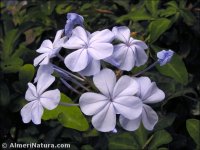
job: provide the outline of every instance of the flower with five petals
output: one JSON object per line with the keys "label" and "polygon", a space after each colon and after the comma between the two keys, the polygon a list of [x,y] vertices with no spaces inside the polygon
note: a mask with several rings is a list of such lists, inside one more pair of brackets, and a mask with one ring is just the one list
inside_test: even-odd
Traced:
{"label": "flower with five petals", "polygon": [[44,107],[49,110],[56,108],[59,103],[60,99],[60,92],[58,89],[47,91],[45,92],[46,89],[53,83],[55,79],[52,75],[46,74],[45,73],[41,75],[38,80],[36,88],[32,83],[28,83],[28,90],[26,91],[25,98],[25,99],[30,102],[27,104],[21,109],[21,113],[22,119],[24,123],[28,123],[32,120],[34,124],[40,124],[41,122],[41,118],[44,110],[43,106]]}
{"label": "flower with five petals", "polygon": [[99,90],[102,94],[97,93],[89,92],[82,94],[79,100],[79,104],[81,109],[83,113],[90,116],[93,115],[92,119],[92,123],[95,128],[99,131],[106,132],[112,131],[115,129],[116,121],[116,114],[119,114],[125,116],[126,118],[133,119],[138,118],[142,112],[142,104],[141,100],[137,97],[134,96],[138,90],[138,85],[135,79],[125,75],[123,76],[116,82],[116,77],[113,71],[109,69],[104,69],[101,71],[93,77],[93,81],[95,85]]}

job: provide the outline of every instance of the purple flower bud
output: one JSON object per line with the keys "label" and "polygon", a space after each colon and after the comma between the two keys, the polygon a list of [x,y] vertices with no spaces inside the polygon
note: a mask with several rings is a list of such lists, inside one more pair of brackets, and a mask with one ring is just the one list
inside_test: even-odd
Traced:
{"label": "purple flower bud", "polygon": [[72,30],[76,24],[77,25],[83,26],[83,24],[84,18],[82,16],[75,13],[68,13],[67,15],[67,19],[65,27],[65,35],[69,38],[70,37],[72,33]]}
{"label": "purple flower bud", "polygon": [[160,65],[161,66],[162,66],[170,62],[172,58],[173,54],[174,56],[174,51],[170,50],[166,51],[168,50],[163,50],[157,53],[157,55],[158,61]]}

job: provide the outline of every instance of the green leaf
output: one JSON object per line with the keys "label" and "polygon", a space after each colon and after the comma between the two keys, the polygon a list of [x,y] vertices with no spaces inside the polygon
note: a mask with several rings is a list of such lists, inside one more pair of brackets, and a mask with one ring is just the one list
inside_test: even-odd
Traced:
{"label": "green leaf", "polygon": [[24,83],[22,84],[27,84],[28,82],[32,80],[35,72],[35,69],[33,65],[31,64],[26,64],[20,68],[19,73],[19,78],[20,82]]}
{"label": "green leaf", "polygon": [[172,1],[168,2],[164,5],[168,6],[175,7],[173,8],[179,9],[176,1]]}
{"label": "green leaf", "polygon": [[162,19],[158,19],[156,20],[151,22],[148,27],[149,33],[149,38],[150,36],[149,41],[151,43],[152,43],[156,41],[166,30],[170,28],[171,22],[170,20],[165,18],[160,18]]}
{"label": "green leaf", "polygon": [[151,1],[147,0],[145,1],[145,5],[148,10],[152,15],[153,16],[157,17],[155,16],[157,16],[158,8],[158,7],[160,0],[149,0]]}
{"label": "green leaf", "polygon": [[185,85],[188,83],[188,73],[186,69],[185,65],[181,58],[176,54],[175,53],[171,61],[171,62],[163,66],[157,65],[156,66],[157,69],[161,74],[171,77],[176,80],[176,81],[181,83]]}
{"label": "green leaf", "polygon": [[145,127],[141,124],[139,128],[134,132],[134,136],[137,142],[140,146],[142,148],[145,144],[148,138],[148,131],[144,128]]}
{"label": "green leaf", "polygon": [[197,144],[196,149],[200,149],[200,145],[199,141],[200,137],[200,129],[199,131],[200,127],[200,120],[194,119],[188,119],[186,122],[186,127],[189,134],[195,142]]}
{"label": "green leaf", "polygon": [[167,127],[171,126],[174,121],[176,117],[176,114],[170,113],[171,114],[159,116],[159,120],[157,124],[155,125],[154,130],[154,131],[161,130]]}
{"label": "green leaf", "polygon": [[129,133],[123,133],[121,134],[115,134],[110,137],[109,138],[109,150],[114,150],[118,149],[123,150],[134,150],[139,149],[139,146],[132,135]]}
{"label": "green leaf", "polygon": [[195,17],[192,13],[191,11],[190,13],[190,11],[186,9],[182,9],[180,12],[181,16],[183,17],[183,21],[188,25],[190,26],[194,25],[195,21],[196,21],[195,18]]}
{"label": "green leaf", "polygon": [[156,149],[161,146],[165,144],[167,144],[171,142],[172,141],[172,137],[171,136],[168,132],[164,130],[159,130],[161,131],[158,131],[153,134],[153,138],[148,148],[149,149]]}
{"label": "green leaf", "polygon": [[9,59],[7,59],[1,62],[1,67],[4,73],[14,73],[18,72],[21,67],[23,64],[23,60],[17,57],[12,57]]}
{"label": "green leaf", "polygon": [[57,4],[56,11],[58,14],[65,14],[71,11],[72,10],[72,6],[71,5],[67,6],[67,4],[59,4],[58,6]]}
{"label": "green leaf", "polygon": [[117,23],[124,22],[122,21],[128,20],[139,21],[148,20],[152,20],[156,19],[154,18],[149,14],[146,12],[145,8],[140,8],[138,12],[138,10],[135,10],[131,12],[126,15],[124,15],[120,17],[117,19]]}
{"label": "green leaf", "polygon": [[8,84],[3,83],[5,82],[0,82],[0,105],[4,106],[8,104],[10,100],[10,94],[9,89],[7,85]]}
{"label": "green leaf", "polygon": [[[58,119],[59,122],[65,127],[75,129],[81,131],[86,131],[89,127],[88,123],[86,119],[79,108],[80,107],[74,106],[65,106],[59,105],[58,107],[52,110],[46,110],[46,108],[42,117],[43,120]],[[71,99],[65,95],[63,94],[61,94],[61,102],[72,103],[73,103]]]}
{"label": "green leaf", "polygon": [[176,14],[177,13],[177,9],[173,7],[170,6],[165,9],[162,9],[159,11],[159,15],[162,17],[168,17]]}

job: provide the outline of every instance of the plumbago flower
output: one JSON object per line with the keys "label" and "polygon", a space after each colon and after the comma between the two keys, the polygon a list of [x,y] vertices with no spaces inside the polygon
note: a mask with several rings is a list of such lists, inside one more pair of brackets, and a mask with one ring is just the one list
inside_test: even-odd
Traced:
{"label": "plumbago flower", "polygon": [[174,56],[174,51],[170,50],[166,51],[167,50],[163,50],[157,53],[158,61],[161,67],[162,66],[166,64],[171,61],[173,54]]}
{"label": "plumbago flower", "polygon": [[165,96],[164,92],[157,87],[155,82],[151,82],[151,80],[147,77],[140,77],[138,78],[133,78],[138,82],[139,86],[139,89],[136,95],[137,96],[142,100],[143,104],[143,109],[141,115],[137,118],[133,119],[129,119],[126,117],[122,115],[120,117],[120,123],[124,129],[128,130],[129,131],[133,131],[139,128],[140,123],[142,120],[144,127],[148,130],[153,130],[154,127],[158,120],[158,117],[156,113],[151,107],[146,104],[150,104],[155,103],[162,101],[165,97]]}
{"label": "plumbago flower", "polygon": [[146,63],[146,62],[148,58],[144,50],[148,48],[146,44],[142,41],[134,39],[135,38],[130,37],[130,32],[129,28],[125,26],[120,26],[122,27],[114,27],[111,31],[115,34],[115,38],[120,41],[122,42],[122,43],[115,45],[114,48],[113,55],[105,60],[106,61],[119,68],[122,70],[130,71],[134,66],[140,66]]}
{"label": "plumbago flower", "polygon": [[93,75],[100,71],[100,61],[98,60],[104,59],[112,55],[113,51],[113,46],[110,42],[114,39],[114,35],[110,30],[106,29],[101,31],[97,31],[91,34],[80,26],[78,26],[72,31],[72,35],[69,39],[68,41],[63,44],[63,47],[69,49],[73,49],[77,50],[71,53],[72,54],[67,55],[64,61],[65,64],[67,68],[74,72],[78,72],[81,74],[86,76]]}
{"label": "plumbago flower", "polygon": [[66,38],[61,38],[62,34],[63,34],[64,30],[61,30],[57,31],[55,38],[53,42],[53,43],[49,40],[44,40],[39,49],[35,50],[39,53],[41,53],[41,55],[40,55],[34,59],[34,66],[37,66],[38,64],[42,65],[46,65],[50,62],[50,58],[51,58],[55,57],[58,52],[59,52],[62,47],[63,46],[61,46],[65,39]]}
{"label": "plumbago flower", "polygon": [[138,85],[135,79],[125,75],[123,76],[116,82],[116,78],[114,73],[112,70],[108,69],[103,69],[102,71],[97,74],[93,77],[93,81],[95,85],[99,90],[102,94],[97,93],[89,92],[82,94],[79,100],[79,103],[80,107],[84,114],[89,115],[93,115],[92,119],[92,123],[95,128],[100,131],[105,132],[112,131],[115,129],[116,121],[116,114],[119,114],[133,120],[139,117],[142,112],[142,102],[138,97],[132,96],[138,92]]}
{"label": "plumbago flower", "polygon": [[72,30],[76,24],[77,25],[83,26],[84,18],[81,16],[75,13],[68,13],[67,15],[67,19],[65,27],[65,35],[69,38],[70,37],[72,33]]}
{"label": "plumbago flower", "polygon": [[41,119],[43,112],[44,108],[51,110],[55,108],[56,108],[59,103],[60,99],[60,92],[58,89],[47,91],[45,92],[46,89],[53,83],[55,79],[52,75],[46,74],[45,73],[41,75],[38,80],[36,88],[32,83],[28,83],[28,90],[26,91],[25,98],[25,99],[30,102],[27,104],[21,109],[21,113],[22,119],[24,123],[28,123],[32,120],[34,124],[39,124],[41,123]]}

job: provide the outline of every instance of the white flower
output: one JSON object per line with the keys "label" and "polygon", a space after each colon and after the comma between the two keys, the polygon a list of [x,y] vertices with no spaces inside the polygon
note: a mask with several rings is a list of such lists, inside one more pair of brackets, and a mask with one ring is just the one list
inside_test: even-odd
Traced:
{"label": "white flower", "polygon": [[50,75],[54,72],[53,65],[50,63],[46,65],[40,65],[37,72],[36,76],[34,80],[34,83],[36,83],[41,75],[45,73],[45,74],[49,74]]}
{"label": "white flower", "polygon": [[39,53],[41,53],[41,55],[40,55],[34,59],[34,66],[37,66],[38,64],[43,65],[45,65],[49,63],[50,59],[51,58],[55,57],[58,52],[59,52],[62,47],[62,43],[64,42],[65,38],[66,37],[61,38],[62,34],[63,34],[64,30],[61,30],[57,31],[55,38],[53,42],[53,43],[49,40],[44,40],[39,49],[35,50]]}
{"label": "white flower", "polygon": [[74,72],[80,72],[81,74],[88,75],[93,75],[100,71],[100,64],[99,60],[106,58],[112,55],[113,51],[113,46],[110,42],[114,39],[114,35],[111,31],[107,29],[100,31],[95,32],[91,34],[80,26],[78,26],[72,31],[72,35],[67,42],[63,44],[63,47],[69,49],[73,49],[77,50],[71,53],[65,58],[64,62],[67,68]]}
{"label": "white flower", "polygon": [[116,77],[113,71],[109,69],[104,69],[101,71],[93,77],[93,81],[95,85],[99,90],[102,94],[97,93],[89,92],[82,94],[79,100],[80,107],[84,114],[89,115],[94,115],[92,118],[92,123],[95,128],[100,131],[105,132],[113,131],[115,129],[116,121],[116,114],[119,114],[125,116],[126,118],[133,119],[138,118],[142,112],[142,104],[141,100],[137,97],[133,96],[138,90],[138,85],[135,79],[125,75],[123,76],[116,82]]}
{"label": "white flower", "polygon": [[120,116],[120,123],[124,129],[129,130],[127,131],[132,131],[136,130],[139,126],[141,121],[143,122],[144,127],[148,130],[153,130],[154,127],[158,120],[158,117],[156,113],[150,106],[149,106],[145,104],[149,104],[156,103],[162,101],[165,97],[165,95],[163,91],[158,88],[155,82],[151,82],[149,78],[147,77],[141,77],[136,79],[139,85],[139,90],[137,94],[136,95],[142,100],[143,104],[143,108],[142,113],[139,117],[135,119],[131,119],[131,120],[124,116]]}
{"label": "white flower", "polygon": [[56,78],[48,74],[42,74],[39,78],[37,83],[37,87],[35,87],[32,83],[28,83],[29,88],[28,89],[26,92],[25,97],[26,100],[30,102],[24,106],[21,110],[21,113],[22,119],[24,123],[28,123],[32,120],[34,124],[40,124],[41,122],[41,118],[43,113],[44,107],[49,110],[56,108],[59,103],[60,99],[60,91],[57,89],[44,92],[54,81],[55,79]]}
{"label": "white flower", "polygon": [[146,63],[146,62],[148,58],[144,50],[148,48],[146,44],[142,41],[134,39],[135,38],[130,37],[130,32],[129,28],[125,26],[120,26],[122,27],[114,27],[111,31],[115,34],[115,38],[123,43],[118,44],[114,46],[113,55],[105,60],[106,61],[119,68],[122,70],[130,71],[134,66],[140,66]]}

